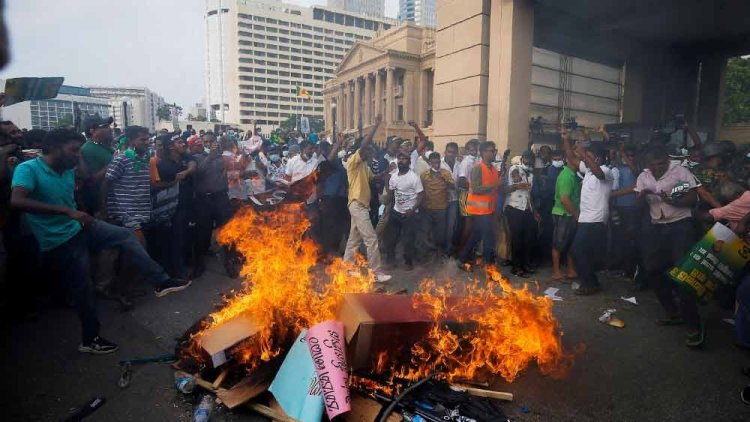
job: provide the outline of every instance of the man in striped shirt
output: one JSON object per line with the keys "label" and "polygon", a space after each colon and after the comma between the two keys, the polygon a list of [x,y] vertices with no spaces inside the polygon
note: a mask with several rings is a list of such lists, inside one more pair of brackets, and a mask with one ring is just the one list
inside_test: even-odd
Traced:
{"label": "man in striped shirt", "polygon": [[141,243],[145,243],[142,230],[144,225],[149,222],[151,217],[152,207],[148,150],[148,129],[140,126],[130,126],[124,129],[130,147],[123,153],[115,157],[109,165],[102,186],[102,216],[110,219],[119,225],[132,230]]}

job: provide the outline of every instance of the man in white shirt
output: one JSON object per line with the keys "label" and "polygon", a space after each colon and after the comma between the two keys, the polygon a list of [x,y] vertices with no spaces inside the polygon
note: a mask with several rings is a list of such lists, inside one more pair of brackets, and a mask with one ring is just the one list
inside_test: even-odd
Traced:
{"label": "man in white shirt", "polygon": [[521,164],[511,166],[509,170],[506,191],[505,214],[507,219],[511,237],[512,259],[512,274],[526,279],[534,272],[530,267],[532,252],[535,242],[536,230],[535,226],[540,217],[534,209],[531,197],[531,192],[534,181],[532,162],[533,158],[531,151],[526,151],[521,158]]}
{"label": "man in white shirt", "polygon": [[317,167],[320,161],[318,158],[313,156],[313,145],[308,141],[304,141],[299,144],[300,150],[300,154],[293,157],[287,163],[285,173],[287,181],[293,183],[306,177],[312,173]]}
{"label": "man in white shirt", "polygon": [[423,188],[420,177],[410,170],[410,155],[400,152],[397,159],[397,171],[389,175],[388,188],[393,199],[393,211],[390,216],[385,234],[387,260],[389,265],[395,265],[395,249],[400,237],[403,244],[405,266],[407,270],[413,269],[414,243],[417,228],[416,213],[424,197]]}
{"label": "man in white shirt", "polygon": [[580,287],[574,292],[578,295],[589,295],[598,293],[601,289],[596,273],[601,263],[601,258],[605,255],[601,250],[606,250],[607,238],[607,223],[609,216],[609,200],[614,180],[611,170],[604,164],[606,159],[606,151],[602,145],[594,143],[585,148],[580,142],[576,144],[575,149],[570,145],[570,134],[566,130],[562,135],[563,146],[565,150],[569,164],[578,168],[583,177],[580,202],[580,211],[576,233],[571,250],[580,280]]}

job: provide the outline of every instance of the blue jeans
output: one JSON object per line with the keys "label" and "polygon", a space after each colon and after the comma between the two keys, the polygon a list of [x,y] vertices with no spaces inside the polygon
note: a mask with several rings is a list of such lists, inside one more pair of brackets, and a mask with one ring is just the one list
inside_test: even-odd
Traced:
{"label": "blue jeans", "polygon": [[486,265],[494,262],[494,251],[496,240],[493,223],[494,214],[488,215],[473,215],[469,217],[471,220],[471,233],[459,255],[460,262],[468,262],[470,255],[480,240],[483,244],[483,260]]}
{"label": "blue jeans", "polygon": [[601,267],[602,250],[606,248],[607,231],[607,227],[605,223],[582,223],[578,222],[576,232],[571,249],[573,256],[577,272],[581,281],[580,287],[585,288],[599,287],[600,286],[596,273]]}
{"label": "blue jeans", "polygon": [[43,253],[43,259],[49,270],[52,277],[61,280],[71,291],[75,306],[82,324],[82,341],[85,345],[98,335],[100,325],[97,314],[95,293],[90,271],[90,252],[108,249],[119,249],[121,254],[128,255],[130,263],[135,266],[148,282],[157,287],[170,278],[159,265],[152,260],[130,230],[101,221],[97,220],[62,245]]}

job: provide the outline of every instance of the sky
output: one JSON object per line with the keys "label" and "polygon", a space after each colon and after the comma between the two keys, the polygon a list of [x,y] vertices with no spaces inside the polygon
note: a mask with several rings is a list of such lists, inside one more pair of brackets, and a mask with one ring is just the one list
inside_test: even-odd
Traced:
{"label": "sky", "polygon": [[[204,0],[6,0],[5,20],[8,25],[11,48],[11,63],[0,72],[1,79],[26,76],[63,76],[67,85],[145,86],[164,97],[167,102],[175,102],[187,110],[205,96],[205,28],[203,24]],[[399,0],[386,0],[386,15],[395,17]],[[293,0],[288,2],[302,5],[325,4],[325,0]]]}

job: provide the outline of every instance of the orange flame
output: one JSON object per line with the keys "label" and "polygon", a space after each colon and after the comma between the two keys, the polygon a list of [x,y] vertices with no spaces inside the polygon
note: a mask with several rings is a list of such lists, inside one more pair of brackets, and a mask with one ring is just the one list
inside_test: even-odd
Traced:
{"label": "orange flame", "polygon": [[[552,311],[552,301],[547,297],[534,295],[526,286],[516,290],[494,267],[487,267],[487,280],[483,283],[476,279],[468,285],[455,288],[450,281],[439,286],[435,280],[424,280],[418,293],[413,296],[413,306],[427,313],[435,323],[423,340],[411,346],[406,360],[395,350],[373,356],[372,373],[389,384],[399,380],[414,380],[432,373],[450,381],[471,380],[498,374],[511,383],[531,362],[536,361],[543,374],[558,377],[564,376],[572,365],[573,355],[563,349],[560,332]],[[241,290],[220,310],[210,315],[210,321],[204,329],[214,327],[241,314],[248,315],[262,327],[257,336],[236,348],[233,357],[250,370],[282,353],[289,338],[293,338],[302,330],[323,321],[334,319],[345,293],[364,293],[372,290],[373,274],[365,269],[364,262],[353,264],[336,259],[325,268],[317,267],[318,247],[304,234],[310,226],[300,205],[284,205],[274,212],[260,213],[249,207],[242,210],[219,231],[218,243],[234,245],[246,260],[240,274],[245,277]],[[352,376],[352,383],[372,390],[370,380]],[[192,351],[198,349],[202,331],[193,337]],[[460,330],[443,324],[447,319],[461,325]]]}

